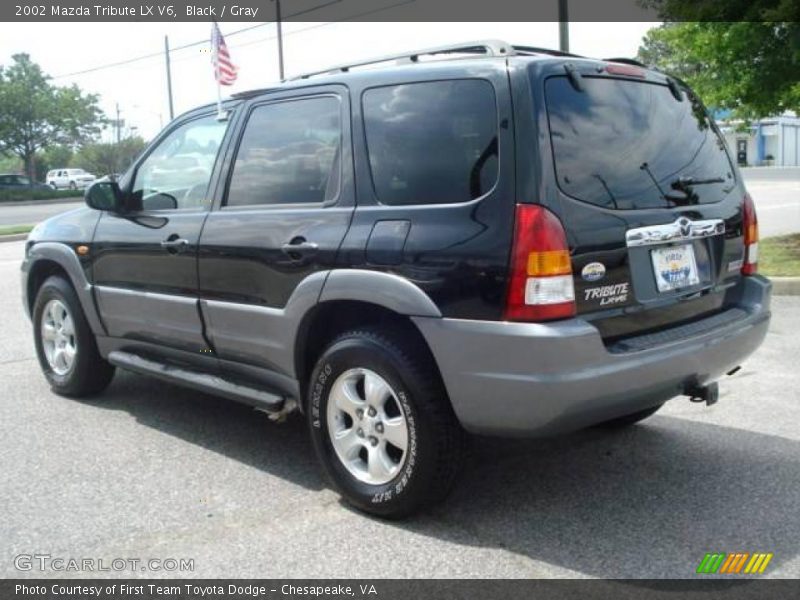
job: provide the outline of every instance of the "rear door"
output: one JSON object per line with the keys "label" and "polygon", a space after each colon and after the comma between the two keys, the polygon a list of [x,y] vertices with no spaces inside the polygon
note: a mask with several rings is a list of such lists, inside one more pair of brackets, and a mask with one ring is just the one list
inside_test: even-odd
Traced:
{"label": "rear door", "polygon": [[251,101],[244,109],[243,127],[226,160],[227,179],[220,183],[219,195],[222,199],[209,216],[200,239],[199,280],[202,307],[208,338],[219,359],[247,364],[288,375],[281,367],[291,349],[281,347],[287,302],[304,280],[334,265],[336,254],[349,226],[354,202],[349,98],[343,86],[322,86],[291,92],[283,92]]}
{"label": "rear door", "polygon": [[669,83],[664,76],[629,67],[603,63],[578,69],[580,76],[570,78],[561,64],[531,79],[547,110],[542,123],[547,125],[544,178],[553,182],[554,206],[566,226],[571,251],[578,313],[593,321],[607,340],[686,321],[721,310],[726,302],[726,290],[739,280],[743,250],[741,225],[744,190],[720,135],[699,100],[688,90]]}

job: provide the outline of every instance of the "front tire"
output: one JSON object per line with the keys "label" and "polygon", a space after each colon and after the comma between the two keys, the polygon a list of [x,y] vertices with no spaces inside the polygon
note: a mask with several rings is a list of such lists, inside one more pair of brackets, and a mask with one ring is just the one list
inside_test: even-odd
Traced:
{"label": "front tire", "polygon": [[329,345],[316,364],[309,387],[308,414],[311,433],[316,453],[333,485],[349,503],[361,510],[381,517],[400,518],[427,507],[443,499],[451,489],[462,464],[465,451],[465,435],[452,410],[439,375],[426,348],[402,331],[367,328],[344,333]]}
{"label": "front tire", "polygon": [[82,397],[100,392],[108,386],[114,374],[114,367],[100,356],[94,336],[88,324],[77,296],[70,283],[60,276],[52,276],[45,281],[38,291],[33,309],[34,336],[37,356],[44,375],[54,392],[64,396]]}

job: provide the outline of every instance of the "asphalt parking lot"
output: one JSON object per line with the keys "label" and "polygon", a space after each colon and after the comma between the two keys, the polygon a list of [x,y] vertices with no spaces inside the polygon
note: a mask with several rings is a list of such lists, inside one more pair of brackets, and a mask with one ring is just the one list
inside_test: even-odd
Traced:
{"label": "asphalt parking lot", "polygon": [[83,206],[83,198],[70,199],[65,201],[57,201],[13,203],[7,202],[0,204],[0,226],[33,225],[54,215]]}
{"label": "asphalt parking lot", "polygon": [[800,410],[797,359],[800,354],[800,297],[775,297],[773,322],[766,343],[737,374],[721,383],[721,402],[709,408],[679,398],[647,422],[621,432],[590,430],[559,438],[532,441],[474,440],[471,459],[453,496],[433,513],[403,522],[382,522],[359,514],[342,505],[321,479],[303,423],[299,417],[278,425],[250,408],[121,372],[103,396],[90,401],[67,400],[51,393],[38,370],[28,321],[19,301],[19,265],[24,245],[18,242],[0,244],[0,308],[4,316],[0,333],[0,458],[0,576],[89,576],[93,573],[16,571],[13,558],[20,554],[46,553],[58,558],[194,558],[194,573],[123,573],[119,576],[270,577],[516,577],[692,577],[705,552],[774,552],[765,577],[800,577]]}

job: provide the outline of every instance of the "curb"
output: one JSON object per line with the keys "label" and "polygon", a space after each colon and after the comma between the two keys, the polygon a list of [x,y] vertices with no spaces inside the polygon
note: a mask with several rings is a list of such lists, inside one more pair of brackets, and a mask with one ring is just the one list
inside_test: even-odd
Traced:
{"label": "curb", "polygon": [[14,206],[31,206],[48,204],[69,203],[75,203],[83,201],[83,196],[72,196],[70,197],[56,198],[36,200],[26,200],[18,201],[14,200],[0,201],[0,208],[7,206],[9,207]]}
{"label": "curb", "polygon": [[768,277],[773,286],[772,291],[772,295],[796,296],[800,295],[800,277]]}
{"label": "curb", "polygon": [[27,239],[29,233],[19,233],[21,234],[0,235],[0,243],[8,242],[21,241]]}

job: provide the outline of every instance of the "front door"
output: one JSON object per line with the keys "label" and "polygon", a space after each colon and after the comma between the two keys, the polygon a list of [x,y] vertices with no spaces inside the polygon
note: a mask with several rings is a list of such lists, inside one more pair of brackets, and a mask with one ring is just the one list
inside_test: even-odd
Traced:
{"label": "front door", "polygon": [[206,350],[197,303],[197,248],[201,230],[211,204],[208,192],[218,153],[228,122],[217,120],[215,115],[201,115],[181,122],[165,133],[138,165],[124,192],[128,209],[122,214],[104,213],[98,224],[93,244],[93,277],[98,305],[109,335],[198,353]]}
{"label": "front door", "polygon": [[323,277],[314,275],[334,265],[336,254],[350,223],[354,201],[347,90],[337,86],[327,86],[298,92],[252,101],[246,110],[244,129],[225,162],[231,166],[228,181],[222,184],[221,204],[210,213],[200,240],[199,273],[201,304],[210,342],[220,359],[248,364],[291,377],[286,358],[293,355],[286,334],[287,306],[299,288],[319,292]]}

